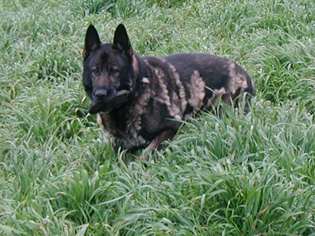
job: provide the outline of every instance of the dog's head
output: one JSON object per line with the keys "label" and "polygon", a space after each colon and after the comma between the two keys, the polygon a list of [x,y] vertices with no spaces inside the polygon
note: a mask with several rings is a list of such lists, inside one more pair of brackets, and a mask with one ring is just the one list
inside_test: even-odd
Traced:
{"label": "dog's head", "polygon": [[[84,59],[83,78],[83,85],[85,90],[95,105],[100,108],[93,110],[93,114],[104,110],[100,107],[106,107],[108,111],[116,107],[114,106],[119,106],[128,100],[126,96],[115,97],[117,94],[121,94],[123,90],[125,95],[133,91],[137,68],[135,66],[137,63],[125,28],[121,23],[116,29],[113,43],[102,44],[97,31],[93,25],[90,25],[86,33],[85,42],[85,46],[83,54]],[[126,101],[122,101],[121,99],[126,99]]]}

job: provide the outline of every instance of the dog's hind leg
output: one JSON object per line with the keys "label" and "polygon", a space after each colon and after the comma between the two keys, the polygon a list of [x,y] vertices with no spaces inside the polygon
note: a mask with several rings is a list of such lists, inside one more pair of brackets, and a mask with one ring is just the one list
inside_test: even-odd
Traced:
{"label": "dog's hind leg", "polygon": [[160,145],[163,141],[172,139],[176,133],[176,130],[167,130],[165,131],[164,131],[155,137],[148,146],[144,149],[143,153],[140,157],[140,159],[146,160],[147,159],[147,155],[146,157],[145,153],[152,151],[157,148],[159,148]]}

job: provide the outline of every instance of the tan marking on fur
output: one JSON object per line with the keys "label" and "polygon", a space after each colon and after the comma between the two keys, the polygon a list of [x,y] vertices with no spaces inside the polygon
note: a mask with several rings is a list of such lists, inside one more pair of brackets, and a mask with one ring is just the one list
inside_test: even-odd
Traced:
{"label": "tan marking on fur", "polygon": [[193,107],[197,109],[199,109],[202,105],[202,103],[206,93],[205,92],[205,83],[203,79],[200,75],[200,74],[196,69],[192,75],[191,74],[190,87],[190,98],[188,99],[188,103]]}
{"label": "tan marking on fur", "polygon": [[[126,137],[124,139],[120,140],[122,142],[123,146],[123,147],[128,149],[134,147],[141,146],[149,143],[140,135],[138,133],[135,129],[133,129],[129,131],[129,135],[126,135]],[[130,137],[131,135],[131,139]]]}
{"label": "tan marking on fur", "polygon": [[137,59],[135,55],[133,53],[132,58],[132,67],[136,74],[137,73],[138,75],[139,71],[139,64]]}
{"label": "tan marking on fur", "polygon": [[240,88],[244,90],[244,89],[248,87],[247,80],[245,76],[246,75],[240,74],[236,71],[236,63],[234,62],[230,62],[228,70],[229,70],[229,74],[230,78],[228,86],[229,91],[233,94]]}
{"label": "tan marking on fur", "polygon": [[109,143],[111,140],[111,136],[107,129],[106,128],[105,123],[106,123],[105,119],[107,119],[103,116],[107,116],[105,114],[97,113],[97,115],[96,119],[97,123],[100,127],[103,132],[103,136],[106,143]]}
{"label": "tan marking on fur", "polygon": [[188,122],[191,118],[192,120],[192,116],[193,117],[191,113],[187,113],[189,114],[185,114],[184,119],[184,120],[188,120]]}
{"label": "tan marking on fur", "polygon": [[167,88],[167,85],[165,84],[163,79],[165,76],[164,72],[160,69],[156,68],[153,68],[153,71],[157,79],[157,80],[160,90],[156,91],[155,92],[157,96],[155,96],[155,100],[163,104],[165,104],[171,116],[175,116],[174,115],[170,109],[171,104],[171,100],[169,94],[168,94],[169,92]]}
{"label": "tan marking on fur", "polygon": [[[238,96],[236,100],[234,101],[239,105],[241,105],[244,99],[243,100],[244,96],[243,95],[245,90],[248,86],[246,75],[238,73],[236,70],[236,64],[235,62],[231,62],[229,66],[229,70],[230,80],[228,85],[228,89],[229,89],[231,94],[235,96]],[[237,95],[236,93],[237,91]]]}
{"label": "tan marking on fur", "polygon": [[161,103],[166,105],[168,108],[171,105],[170,98],[168,94],[168,90],[167,87],[162,78],[165,77],[164,72],[159,69],[154,68],[154,73],[156,76],[158,80],[158,83],[161,90],[160,91],[156,91],[154,92],[158,92],[158,97],[154,98]]}
{"label": "tan marking on fur", "polygon": [[175,80],[175,83],[178,88],[179,92],[178,96],[179,96],[180,103],[181,113],[185,113],[184,112],[187,106],[186,94],[182,81],[181,82],[180,77],[176,70],[175,66],[168,62],[164,59],[161,59],[162,61],[168,65],[172,72],[173,76]]}
{"label": "tan marking on fur", "polygon": [[[158,58],[161,62],[167,65],[167,72],[172,74],[170,78],[166,75],[162,68],[156,67],[151,66],[148,61],[144,60],[148,67],[150,67],[154,75],[152,76],[156,79],[157,85],[157,89],[152,90],[152,95],[156,101],[162,104],[165,104],[170,116],[176,119],[182,119],[182,115],[187,104],[185,100],[185,93],[183,85],[182,85],[178,74],[174,66],[169,63],[164,59]],[[174,78],[175,86],[178,86],[179,95],[176,91],[170,90],[167,85],[165,80],[172,79]]]}
{"label": "tan marking on fur", "polygon": [[165,76],[164,72],[160,69],[154,68],[154,74],[156,75],[160,90],[155,98],[156,100],[157,101],[163,104],[165,104],[168,110],[170,116],[175,118],[176,119],[181,119],[182,115],[182,112],[180,111],[180,107],[178,107],[176,102],[178,99],[175,92],[168,89],[167,86],[164,81],[165,77]]}
{"label": "tan marking on fur", "polygon": [[149,92],[147,91],[145,91],[139,98],[137,103],[136,104],[133,108],[133,117],[137,118],[132,122],[136,130],[140,130],[141,128],[141,115],[143,114],[144,110],[144,108],[147,104],[148,103],[151,96]]}
{"label": "tan marking on fur", "polygon": [[[186,94],[185,89],[179,75],[176,70],[175,66],[174,66],[170,63],[166,62],[171,70],[175,81],[175,83],[178,89],[178,95],[176,94],[178,96],[180,104],[173,104],[177,107],[180,107],[180,109],[178,112],[178,117],[174,117],[178,119],[183,117],[182,116],[182,115],[186,109],[187,105]],[[175,96],[175,93],[174,94]]]}
{"label": "tan marking on fur", "polygon": [[[218,103],[220,99],[221,101],[222,96],[226,95],[228,94],[225,88],[220,88],[222,89],[217,89],[213,90],[213,92],[212,97],[208,100],[207,107],[212,106],[210,105],[216,106]],[[230,101],[229,100],[225,100],[227,101],[223,101],[226,102],[228,104],[230,104]]]}
{"label": "tan marking on fur", "polygon": [[[130,110],[131,118],[130,122],[128,122],[127,132],[129,133],[136,139],[138,138],[137,131],[139,131],[141,128],[141,115],[143,114],[145,106],[147,105],[151,97],[150,88],[147,86],[146,86],[143,92],[135,102],[135,106],[131,106],[131,112]],[[143,78],[144,80],[147,79],[148,82],[149,82],[148,78],[147,78]],[[148,63],[145,59],[145,63],[148,64]],[[146,84],[149,85],[147,84],[149,83],[144,83]]]}

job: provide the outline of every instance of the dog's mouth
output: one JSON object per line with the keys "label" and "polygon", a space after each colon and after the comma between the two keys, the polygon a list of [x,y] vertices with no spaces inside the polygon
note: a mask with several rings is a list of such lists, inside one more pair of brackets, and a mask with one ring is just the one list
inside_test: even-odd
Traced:
{"label": "dog's mouth", "polygon": [[131,91],[125,90],[121,90],[116,93],[116,94],[111,100],[104,102],[95,103],[95,102],[92,103],[89,109],[89,113],[94,114],[101,112],[106,113],[108,113],[112,111],[113,109],[118,108],[124,103],[128,100],[128,96],[130,92]]}

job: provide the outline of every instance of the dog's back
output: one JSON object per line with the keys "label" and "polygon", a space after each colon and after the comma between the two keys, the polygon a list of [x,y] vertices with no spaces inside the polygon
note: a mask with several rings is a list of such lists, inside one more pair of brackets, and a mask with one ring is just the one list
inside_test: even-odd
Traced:
{"label": "dog's back", "polygon": [[174,54],[168,56],[157,58],[143,58],[146,65],[151,71],[150,79],[156,83],[154,90],[162,91],[164,87],[167,91],[159,94],[160,102],[168,106],[171,116],[178,119],[184,119],[190,116],[192,112],[199,110],[208,110],[212,105],[216,105],[220,98],[228,104],[232,104],[239,106],[243,101],[240,95],[247,93],[247,103],[251,96],[255,94],[255,89],[252,80],[246,71],[233,61],[212,55],[206,54]]}

